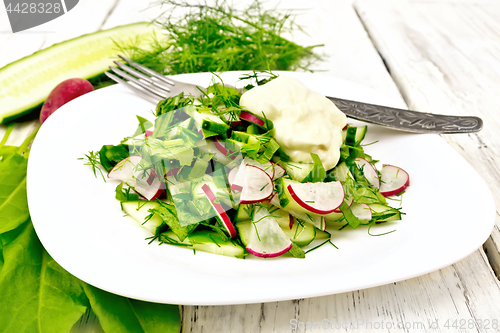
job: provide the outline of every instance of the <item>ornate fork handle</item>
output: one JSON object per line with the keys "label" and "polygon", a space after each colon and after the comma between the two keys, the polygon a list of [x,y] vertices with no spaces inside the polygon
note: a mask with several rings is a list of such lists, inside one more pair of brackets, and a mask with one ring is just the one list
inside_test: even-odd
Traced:
{"label": "ornate fork handle", "polygon": [[473,116],[453,116],[427,113],[382,106],[331,97],[326,97],[336,104],[337,107],[349,117],[367,122],[405,131],[420,133],[466,133],[477,132],[481,130],[483,126],[483,122],[481,118]]}

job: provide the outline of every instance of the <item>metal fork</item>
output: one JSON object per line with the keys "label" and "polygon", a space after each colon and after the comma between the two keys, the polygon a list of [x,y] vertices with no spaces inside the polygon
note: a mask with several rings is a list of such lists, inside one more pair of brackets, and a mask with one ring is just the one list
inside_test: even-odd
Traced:
{"label": "metal fork", "polygon": [[171,96],[175,96],[182,92],[198,97],[202,95],[202,90],[195,85],[181,82],[168,78],[146,67],[123,56],[119,56],[126,64],[114,60],[117,67],[110,66],[110,70],[114,73],[106,72],[104,73],[114,81],[125,85],[132,89],[144,98],[156,103]]}
{"label": "metal fork", "polygon": [[[468,133],[481,131],[483,125],[482,118],[471,116],[454,116],[429,113],[395,108],[326,96],[343,112],[348,116],[355,119],[402,131],[418,133]],[[176,81],[162,75],[123,56],[118,56],[128,64],[115,61],[116,67],[109,67],[113,73],[105,72],[107,76],[116,82],[126,85],[135,91],[141,96],[155,103],[181,92],[198,97],[202,95],[202,90],[195,85]]]}

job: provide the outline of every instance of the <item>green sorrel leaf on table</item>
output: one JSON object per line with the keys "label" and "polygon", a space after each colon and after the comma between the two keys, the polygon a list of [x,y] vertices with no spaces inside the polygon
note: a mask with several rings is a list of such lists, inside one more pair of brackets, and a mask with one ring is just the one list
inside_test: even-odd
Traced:
{"label": "green sorrel leaf on table", "polygon": [[43,248],[36,235],[31,222],[21,226],[18,236],[3,247],[4,264],[0,274],[0,314],[0,331],[5,332],[68,332],[75,323],[85,312],[88,306],[88,301],[79,280],[68,273],[57,264],[47,253]]}
{"label": "green sorrel leaf on table", "polygon": [[[26,179],[27,157],[14,153],[12,147],[6,146],[0,148],[0,155],[2,158],[0,162],[0,234],[15,229],[22,223],[28,219],[29,215],[26,191]],[[14,147],[17,151],[20,147]]]}
{"label": "green sorrel leaf on table", "polygon": [[105,332],[121,333],[122,332],[147,333],[154,333],[158,332],[167,333],[180,332],[180,317],[179,306],[175,305],[152,303],[126,298],[112,294],[86,284],[84,284],[85,291],[90,301],[91,306]]}

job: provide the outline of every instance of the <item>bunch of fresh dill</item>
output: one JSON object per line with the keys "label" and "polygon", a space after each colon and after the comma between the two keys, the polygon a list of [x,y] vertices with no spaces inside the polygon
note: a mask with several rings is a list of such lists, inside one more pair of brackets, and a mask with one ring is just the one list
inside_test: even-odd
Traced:
{"label": "bunch of fresh dill", "polygon": [[122,51],[136,61],[163,74],[171,74],[202,72],[219,72],[235,70],[287,70],[306,69],[314,62],[321,58],[312,50],[319,45],[304,47],[282,37],[283,33],[298,29],[290,13],[281,13],[275,9],[263,9],[259,0],[252,1],[247,7],[239,9],[232,8],[226,1],[220,0],[193,4],[185,0],[161,0],[160,5],[165,11],[154,21],[165,30],[166,39],[157,38],[149,50],[131,46],[123,47]]}

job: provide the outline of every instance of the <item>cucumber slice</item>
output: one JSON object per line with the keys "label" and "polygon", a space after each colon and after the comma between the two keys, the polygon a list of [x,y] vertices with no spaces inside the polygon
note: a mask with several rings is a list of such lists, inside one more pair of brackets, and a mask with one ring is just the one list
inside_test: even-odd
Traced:
{"label": "cucumber slice", "polygon": [[219,116],[206,112],[197,112],[193,112],[193,116],[197,128],[202,131],[205,138],[215,136],[219,134],[225,136],[227,131],[229,127]]}
{"label": "cucumber slice", "polygon": [[344,182],[349,178],[353,180],[354,180],[354,178],[347,165],[345,162],[343,162],[339,164],[332,170],[335,180],[339,181]]}
{"label": "cucumber slice", "polygon": [[238,222],[246,221],[251,219],[249,214],[247,210],[251,209],[251,205],[241,204],[238,207],[237,212],[235,217],[235,221]]}
{"label": "cucumber slice", "polygon": [[287,237],[296,244],[301,247],[305,246],[311,243],[315,239],[316,235],[316,228],[311,224],[307,222],[303,223],[298,223],[294,217],[292,227],[293,228],[285,228],[280,224],[281,227]]}
{"label": "cucumber slice", "polygon": [[246,252],[244,248],[231,240],[226,241],[221,238],[221,236],[214,232],[208,231],[197,231],[193,232],[182,242],[180,242],[177,236],[171,231],[167,231],[161,234],[160,239],[168,243],[165,238],[167,237],[177,242],[188,245],[192,249],[205,252],[239,258],[245,258]]}
{"label": "cucumber slice", "polygon": [[150,214],[149,210],[154,208],[158,208],[160,204],[154,201],[127,201],[125,202],[121,202],[121,207],[124,212],[131,217],[145,228],[151,232],[152,234],[156,234],[156,229],[162,225],[163,221],[158,215],[153,215],[151,219],[146,222],[144,222]]}
{"label": "cucumber slice", "polygon": [[119,51],[114,43],[135,43],[139,40],[142,47],[152,44],[154,34],[161,35],[161,29],[156,26],[143,22],[121,26],[85,35],[57,44],[14,62],[0,69],[0,123],[4,123],[26,114],[44,102],[51,91],[55,86],[66,79],[78,77],[88,79],[104,72],[112,63]]}
{"label": "cucumber slice", "polygon": [[301,182],[310,174],[314,167],[313,163],[290,162],[283,162],[281,161],[277,163],[283,167],[293,180],[295,180],[299,182]]}
{"label": "cucumber slice", "polygon": [[394,208],[387,206],[379,204],[369,204],[369,206],[372,211],[373,216],[372,218],[377,222],[385,222],[392,221],[401,220],[401,212],[398,210]]}

